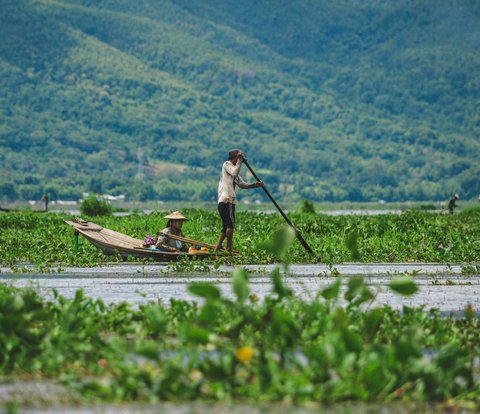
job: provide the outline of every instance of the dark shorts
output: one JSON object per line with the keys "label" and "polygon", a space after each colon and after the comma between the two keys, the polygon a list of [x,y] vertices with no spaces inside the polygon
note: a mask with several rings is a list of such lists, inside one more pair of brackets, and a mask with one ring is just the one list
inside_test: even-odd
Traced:
{"label": "dark shorts", "polygon": [[218,204],[218,209],[220,216],[222,220],[223,227],[222,228],[221,233],[226,233],[226,229],[229,228],[233,229],[235,226],[235,204],[229,203],[224,203],[222,202]]}

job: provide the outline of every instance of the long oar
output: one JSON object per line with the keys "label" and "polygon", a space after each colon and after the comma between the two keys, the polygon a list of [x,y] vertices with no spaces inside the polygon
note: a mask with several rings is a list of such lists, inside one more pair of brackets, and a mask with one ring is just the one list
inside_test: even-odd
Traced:
{"label": "long oar", "polygon": [[[197,241],[183,237],[171,234],[163,233],[161,234],[164,235],[172,239],[184,242],[185,243],[196,245],[203,247],[214,249],[217,246]],[[236,250],[232,250],[232,253],[236,254],[240,254],[242,253]],[[221,249],[224,250],[226,249]]]}
{"label": "long oar", "polygon": [[[265,185],[262,188],[278,210],[283,217],[287,223],[294,231],[297,238],[305,249],[310,253],[313,253],[313,251],[306,241],[304,239],[298,230],[293,224],[274,199],[270,192],[268,190]],[[251,167],[244,157],[243,162],[257,181],[261,181]]]}

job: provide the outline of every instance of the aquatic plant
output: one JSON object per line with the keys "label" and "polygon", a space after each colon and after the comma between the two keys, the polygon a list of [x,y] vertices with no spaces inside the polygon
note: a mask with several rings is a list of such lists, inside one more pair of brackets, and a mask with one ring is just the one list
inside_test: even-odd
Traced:
{"label": "aquatic plant", "polygon": [[315,207],[314,203],[306,199],[302,199],[299,205],[299,212],[304,213],[315,213]]}
{"label": "aquatic plant", "polygon": [[[91,401],[229,400],[233,398],[246,398],[258,401],[340,401],[344,400],[383,401],[401,400],[430,401],[471,401],[473,408],[480,402],[480,388],[478,335],[480,319],[470,306],[461,318],[442,317],[439,310],[405,307],[400,312],[387,306],[372,307],[374,294],[361,277],[338,279],[318,293],[315,300],[308,302],[295,297],[282,280],[283,269],[278,268],[271,274],[272,292],[261,302],[251,294],[248,272],[238,267],[232,274],[233,299],[224,296],[216,285],[202,282],[190,284],[189,291],[198,301],[172,300],[167,306],[152,301],[135,309],[125,303],[108,305],[77,292],[72,300],[55,294],[52,300],[43,300],[33,288],[20,289],[0,284],[0,374],[5,378],[56,378]],[[400,295],[414,294],[417,288],[411,277],[400,277],[391,282],[390,287]],[[288,241],[271,241],[272,253],[278,256],[289,250]]]}
{"label": "aquatic plant", "polygon": [[[474,270],[480,258],[480,211],[451,215],[416,211],[395,215],[369,216],[345,216],[333,217],[321,214],[291,213],[291,217],[316,254],[310,255],[295,241],[286,254],[285,260],[291,263],[322,263],[334,264],[351,261],[367,262],[415,262],[468,263]],[[75,255],[73,245],[73,230],[62,222],[72,216],[61,214],[8,213],[0,215],[0,264],[21,269],[28,262],[42,267],[56,265],[93,266],[97,264],[119,261],[118,257],[104,255],[80,236],[79,253]],[[234,242],[234,247],[242,252],[241,256],[222,258],[218,261],[232,264],[268,264],[278,260],[268,247],[271,237],[283,222],[280,215],[239,211]],[[139,214],[123,217],[97,217],[94,221],[103,226],[142,239],[147,234],[152,234],[164,227],[163,212],[156,212],[147,215]],[[218,215],[212,211],[191,209],[183,212],[191,219],[184,226],[184,232],[190,238],[203,241],[212,244],[216,243],[220,226]],[[187,272],[189,266],[183,265]]]}
{"label": "aquatic plant", "polygon": [[112,207],[109,202],[99,199],[95,195],[91,194],[87,198],[83,199],[80,205],[80,210],[82,215],[94,217],[95,216],[107,216],[112,214]]}

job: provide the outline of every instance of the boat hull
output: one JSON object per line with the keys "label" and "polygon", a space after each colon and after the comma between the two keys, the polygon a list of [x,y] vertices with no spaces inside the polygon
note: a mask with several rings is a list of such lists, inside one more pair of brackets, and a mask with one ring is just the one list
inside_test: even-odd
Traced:
{"label": "boat hull", "polygon": [[66,220],[65,222],[89,241],[106,255],[111,255],[120,256],[125,259],[129,257],[152,259],[156,262],[165,262],[176,261],[181,258],[196,259],[202,259],[213,256],[210,253],[192,254],[181,252],[166,252],[159,250],[150,249],[142,247],[142,240],[133,238],[127,235],[108,229],[102,227],[94,223],[90,222],[81,223],[74,221]]}

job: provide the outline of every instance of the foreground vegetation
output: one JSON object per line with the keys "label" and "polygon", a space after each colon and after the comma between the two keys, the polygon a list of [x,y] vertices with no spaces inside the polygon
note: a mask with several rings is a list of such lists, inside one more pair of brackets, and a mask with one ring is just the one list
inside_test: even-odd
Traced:
{"label": "foreground vegetation", "polygon": [[[480,211],[472,209],[455,215],[437,214],[419,211],[406,212],[400,215],[364,216],[345,216],[335,217],[310,213],[291,213],[291,218],[316,253],[310,256],[297,241],[288,252],[287,260],[292,263],[321,263],[333,264],[350,261],[371,262],[411,262],[478,263],[480,256]],[[121,260],[117,257],[104,255],[80,235],[79,254],[74,255],[73,230],[62,221],[72,217],[61,214],[8,213],[0,215],[0,261],[2,265],[21,269],[24,263],[32,263],[41,269],[51,265],[93,266],[104,263]],[[271,263],[278,260],[265,244],[283,220],[278,214],[240,212],[237,216],[237,230],[235,234],[235,248],[241,251],[243,255],[221,259],[230,263],[243,264],[260,264]],[[148,234],[154,234],[165,226],[164,213],[156,212],[148,215],[141,214],[124,217],[97,217],[89,219],[103,226],[141,239]],[[184,225],[184,231],[188,238],[215,244],[221,223],[216,212],[191,209],[182,211],[191,219]]]}
{"label": "foreground vegetation", "polygon": [[[468,306],[463,318],[442,318],[438,311],[404,307],[401,312],[387,307],[376,308],[364,307],[376,294],[364,285],[362,278],[351,278],[342,289],[341,278],[319,293],[314,301],[306,302],[294,297],[282,282],[280,268],[272,273],[272,294],[261,302],[250,291],[247,272],[237,268],[232,275],[233,300],[223,297],[215,284],[193,283],[188,288],[202,303],[173,300],[166,306],[153,301],[134,310],[127,304],[110,305],[86,297],[78,290],[72,300],[54,294],[53,300],[44,300],[31,288],[21,290],[0,284],[0,374],[3,379],[57,379],[89,400],[101,401],[226,400],[233,398],[245,398],[257,401],[338,401],[345,400],[386,401],[401,400],[466,402],[474,409],[480,401],[478,330],[480,320]],[[413,294],[417,288],[410,278],[397,278],[390,283],[390,288],[401,295]],[[287,247],[282,241],[273,243],[275,253],[281,256]]]}

